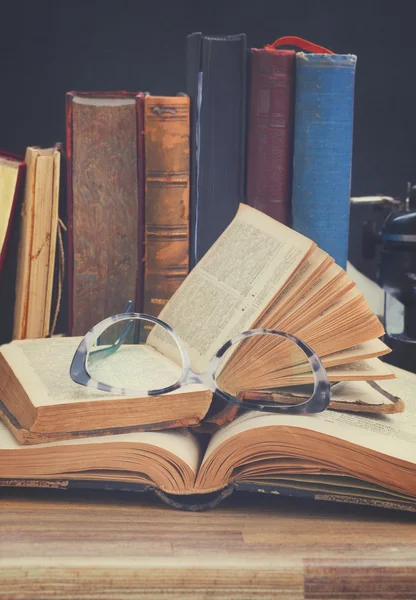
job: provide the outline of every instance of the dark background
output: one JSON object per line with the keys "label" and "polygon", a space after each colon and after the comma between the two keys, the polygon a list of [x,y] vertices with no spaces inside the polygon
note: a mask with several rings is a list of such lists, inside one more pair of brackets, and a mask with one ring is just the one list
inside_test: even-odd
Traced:
{"label": "dark background", "polygon": [[110,0],[0,0],[0,72],[1,76],[0,117],[0,148],[23,154],[27,145],[48,146],[65,138],[64,97],[67,90],[101,90],[124,89],[149,91],[159,94],[172,94],[185,89],[185,36],[194,30],[209,34],[246,32],[248,47],[261,47],[282,35],[298,35],[325,46],[338,53],[353,53],[358,56],[356,78],[354,150],[352,184],[352,195],[380,193],[403,197],[408,179],[416,181],[416,80],[414,2],[399,0],[331,0],[240,0]]}

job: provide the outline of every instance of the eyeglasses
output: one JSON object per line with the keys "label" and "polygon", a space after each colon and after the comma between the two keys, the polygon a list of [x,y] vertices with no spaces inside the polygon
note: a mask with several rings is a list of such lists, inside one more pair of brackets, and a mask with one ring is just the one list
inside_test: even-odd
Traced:
{"label": "eyeglasses", "polygon": [[91,329],[82,340],[73,358],[70,370],[71,379],[78,384],[114,394],[142,397],[163,395],[192,384],[202,384],[225,401],[246,409],[277,413],[286,412],[298,414],[316,413],[324,411],[328,406],[330,399],[330,386],[325,369],[320,359],[307,344],[297,337],[282,331],[266,329],[255,329],[243,332],[224,343],[200,372],[192,368],[192,349],[187,347],[171,326],[159,319],[146,314],[129,312],[132,306],[131,301],[122,313],[105,319]]}

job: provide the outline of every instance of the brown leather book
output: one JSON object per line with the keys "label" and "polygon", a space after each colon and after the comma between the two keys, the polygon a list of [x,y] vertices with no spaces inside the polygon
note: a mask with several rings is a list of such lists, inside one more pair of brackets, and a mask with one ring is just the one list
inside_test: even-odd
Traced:
{"label": "brown leather book", "polygon": [[190,104],[188,96],[183,94],[173,97],[164,97],[147,95],[144,100],[145,108],[145,264],[144,273],[144,312],[156,317],[189,273],[189,199],[190,157],[189,148],[190,126]]}
{"label": "brown leather book", "polygon": [[121,312],[127,301],[136,299],[135,310],[141,312],[143,248],[143,202],[144,188],[143,165],[143,94],[135,92],[68,92],[67,97],[68,214],[68,296],[69,332],[73,335],[83,335],[94,325],[105,318]]}
{"label": "brown leather book", "polygon": [[248,131],[247,174],[247,203],[284,224],[290,225],[293,142],[294,88],[295,78],[295,54],[294,50],[252,49],[250,57],[250,81],[249,92],[250,98]]}

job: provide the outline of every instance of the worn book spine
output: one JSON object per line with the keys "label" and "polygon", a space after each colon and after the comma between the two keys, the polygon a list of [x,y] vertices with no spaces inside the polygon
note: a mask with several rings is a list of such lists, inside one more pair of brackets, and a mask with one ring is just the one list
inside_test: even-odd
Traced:
{"label": "worn book spine", "polygon": [[143,211],[143,132],[141,111],[144,104],[139,100],[142,94],[134,92],[69,92],[67,97],[68,221],[68,328],[71,335],[83,335],[94,325],[105,318],[120,312],[128,300],[136,300],[136,310],[140,311],[143,259],[142,245]]}
{"label": "worn book spine", "polygon": [[[304,499],[306,501],[318,501],[342,503],[348,505],[368,506],[376,508],[416,513],[416,502],[398,499],[378,498],[364,496],[306,490],[294,487],[289,487],[281,485],[235,482],[216,492],[184,495],[169,494],[151,484],[120,481],[53,478],[46,479],[10,478],[0,478],[0,488],[35,488],[68,490],[69,489],[98,489],[105,492],[118,491],[140,493],[153,493],[169,506],[181,510],[195,512],[213,509],[229,496],[235,492],[263,494]],[[278,502],[275,510],[279,509]],[[344,508],[348,513],[348,506]]]}
{"label": "worn book spine", "polygon": [[11,153],[0,151],[0,159],[19,163],[18,171],[12,204],[10,213],[7,218],[7,225],[3,242],[0,248],[0,273],[1,271],[5,260],[8,243],[12,230],[12,226],[18,205],[20,192],[22,187],[23,178],[25,170],[25,165],[24,158],[20,156]]}
{"label": "worn book spine", "polygon": [[237,211],[239,203],[244,201],[245,193],[246,101],[246,70],[247,66],[246,39],[244,34],[225,36],[204,36],[200,33],[193,33],[187,37],[187,59],[186,90],[191,100],[191,231],[190,264],[192,268],[202,257],[230,223]]}
{"label": "worn book spine", "polygon": [[248,204],[286,225],[290,225],[293,146],[293,127],[295,71],[295,50],[251,49],[249,69],[249,108],[247,146],[247,163],[246,200]]}
{"label": "worn book spine", "polygon": [[189,143],[190,111],[189,96],[179,95],[175,97],[161,97],[147,95],[144,100],[145,106],[145,242],[144,295],[143,312],[156,317],[186,277],[189,270],[189,212],[190,160]]}
{"label": "worn book spine", "polygon": [[342,268],[346,269],[348,250],[349,210],[352,151],[354,88],[356,56],[346,55],[307,53],[299,52],[296,56],[296,92],[292,207],[293,213],[293,228],[317,243],[319,247],[329,253]]}
{"label": "worn book spine", "polygon": [[17,268],[19,237],[20,214],[22,201],[22,190],[25,177],[26,166],[23,157],[13,154],[0,151],[0,158],[7,160],[19,162],[17,177],[15,186],[10,214],[6,216],[6,228],[4,236],[3,244],[0,243],[0,304],[1,308],[0,329],[0,344],[10,342],[13,335],[13,315],[16,295],[15,292],[15,285],[17,273]]}

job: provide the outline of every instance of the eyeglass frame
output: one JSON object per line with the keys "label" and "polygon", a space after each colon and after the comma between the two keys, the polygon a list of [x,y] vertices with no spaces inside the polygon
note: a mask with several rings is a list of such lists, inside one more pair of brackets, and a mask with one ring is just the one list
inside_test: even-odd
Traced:
{"label": "eyeglass frame", "polygon": [[[330,400],[330,386],[326,372],[321,360],[309,346],[299,338],[286,332],[279,330],[261,328],[245,331],[224,343],[210,361],[206,370],[202,372],[197,372],[192,369],[187,351],[180,337],[169,324],[153,316],[143,313],[129,313],[130,302],[125,311],[107,318],[97,324],[84,336],[75,353],[70,366],[70,377],[76,383],[97,390],[125,396],[151,397],[166,394],[191,384],[202,384],[219,397],[228,402],[241,408],[271,413],[314,414],[327,410]],[[216,375],[221,359],[229,348],[240,341],[262,334],[276,335],[289,340],[296,344],[305,354],[314,374],[314,387],[312,395],[308,400],[294,405],[262,403],[256,400],[242,401],[216,386]],[[161,326],[170,334],[178,346],[182,361],[182,374],[176,383],[163,388],[145,391],[114,386],[97,381],[91,377],[87,367],[87,360],[94,345],[102,333],[112,325],[124,321],[130,321],[118,340],[108,347],[96,350],[112,355],[120,346],[128,334],[134,321],[143,320]]]}

